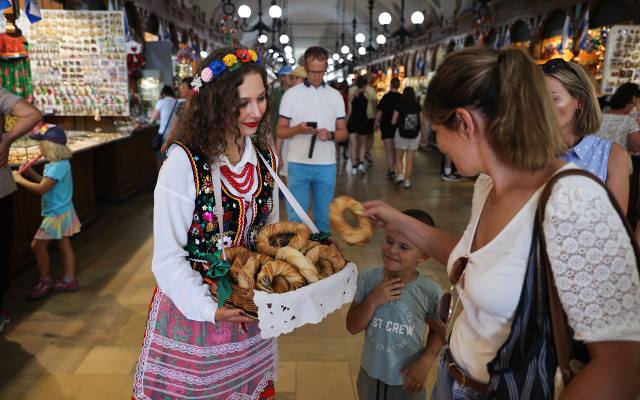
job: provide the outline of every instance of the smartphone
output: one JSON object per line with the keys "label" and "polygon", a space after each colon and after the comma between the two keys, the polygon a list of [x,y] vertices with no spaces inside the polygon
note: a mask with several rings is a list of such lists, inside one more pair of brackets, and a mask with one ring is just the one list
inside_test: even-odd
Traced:
{"label": "smartphone", "polygon": [[317,122],[306,122],[306,126],[312,128],[317,129]]}

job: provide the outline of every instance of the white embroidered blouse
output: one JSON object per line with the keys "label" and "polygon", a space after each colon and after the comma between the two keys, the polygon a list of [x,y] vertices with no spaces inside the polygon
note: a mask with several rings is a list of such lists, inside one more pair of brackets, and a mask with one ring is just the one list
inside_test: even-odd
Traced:
{"label": "white embroidered blouse", "polygon": [[[187,234],[192,222],[196,195],[192,168],[189,158],[183,149],[174,144],[169,150],[167,158],[159,174],[154,194],[154,242],[152,268],[159,289],[167,294],[184,316],[192,320],[215,322],[214,317],[217,305],[211,296],[207,285],[203,283],[200,273],[192,269],[189,261],[185,258],[188,254],[184,248],[187,243]],[[221,165],[226,165],[235,173],[239,173],[247,163],[257,165],[258,157],[248,137],[241,161],[235,165],[231,165],[226,157],[220,157]],[[222,182],[234,195],[250,201],[257,188],[258,178],[254,176],[254,186],[245,194],[237,193],[222,175]],[[273,211],[267,220],[268,224],[279,222],[279,199],[277,187],[273,193]],[[243,235],[247,238],[250,226],[247,222]],[[249,222],[252,217],[248,214],[246,217]],[[258,174],[254,167],[253,174]]]}

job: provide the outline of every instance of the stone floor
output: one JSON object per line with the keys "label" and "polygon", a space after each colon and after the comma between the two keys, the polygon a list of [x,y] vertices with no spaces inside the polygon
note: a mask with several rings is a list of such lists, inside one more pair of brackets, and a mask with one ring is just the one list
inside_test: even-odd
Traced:
{"label": "stone floor", "polygon": [[[150,269],[152,244],[152,191],[148,190],[123,204],[104,208],[101,219],[72,241],[77,255],[81,291],[51,295],[40,301],[28,301],[27,296],[36,278],[35,266],[21,274],[14,282],[8,295],[6,307],[12,312],[13,320],[0,337],[0,399],[36,399],[40,400],[77,399],[128,399],[131,393],[132,375],[142,338],[148,304],[155,284]],[[342,400],[357,399],[353,385],[359,369],[363,335],[350,335],[345,328],[347,305],[317,325],[305,326],[279,338],[279,378],[277,383],[278,399],[325,399]],[[360,200],[382,199],[401,209],[420,208],[430,212],[439,226],[450,231],[461,232],[468,217],[472,185],[471,181],[443,182],[438,177],[439,157],[436,151],[418,153],[412,189],[407,190],[395,186],[384,178],[385,168],[381,146],[375,146],[374,153],[376,162],[365,177],[354,177],[343,171],[338,179],[337,194],[348,194]],[[362,269],[380,265],[379,248],[382,236],[378,233],[364,249],[345,248],[346,255]],[[445,288],[447,279],[442,266],[430,260],[419,269]],[[54,272],[60,261],[53,256]],[[433,369],[430,374],[429,388],[433,379]]]}

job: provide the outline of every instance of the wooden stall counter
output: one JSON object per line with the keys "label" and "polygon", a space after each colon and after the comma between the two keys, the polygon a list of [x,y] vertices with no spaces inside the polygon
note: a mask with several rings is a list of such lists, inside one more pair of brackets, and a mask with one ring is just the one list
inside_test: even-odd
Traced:
{"label": "wooden stall counter", "polygon": [[117,141],[98,148],[94,151],[94,176],[96,184],[96,195],[99,203],[115,203],[124,201],[141,190],[155,182],[157,171],[155,156],[149,146],[152,136],[157,132],[157,127],[147,126],[134,129],[126,140]]}
{"label": "wooden stall counter", "polygon": [[[112,133],[102,133],[75,131],[67,131],[69,147],[74,151],[71,160],[74,190],[73,201],[78,217],[85,228],[99,217],[99,204],[123,201],[142,189],[154,183],[156,175],[156,167],[154,155],[148,146],[152,134],[156,134],[154,129],[145,127],[128,132]],[[34,235],[40,224],[41,198],[19,186],[13,197],[13,217],[12,264],[14,270],[19,266],[32,262],[33,258],[30,245]],[[37,143],[31,140],[23,139],[10,149],[10,164],[15,168],[40,154]],[[44,161],[40,160],[34,164],[34,169],[42,174]]]}

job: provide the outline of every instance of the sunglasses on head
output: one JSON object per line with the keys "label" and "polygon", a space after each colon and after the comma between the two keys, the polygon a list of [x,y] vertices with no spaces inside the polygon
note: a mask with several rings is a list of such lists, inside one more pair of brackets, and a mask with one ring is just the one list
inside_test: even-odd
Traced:
{"label": "sunglasses on head", "polygon": [[574,74],[575,76],[579,77],[570,65],[570,63],[561,58],[556,58],[548,61],[544,64],[540,66],[544,74],[553,74],[557,71],[562,69],[567,70]]}

